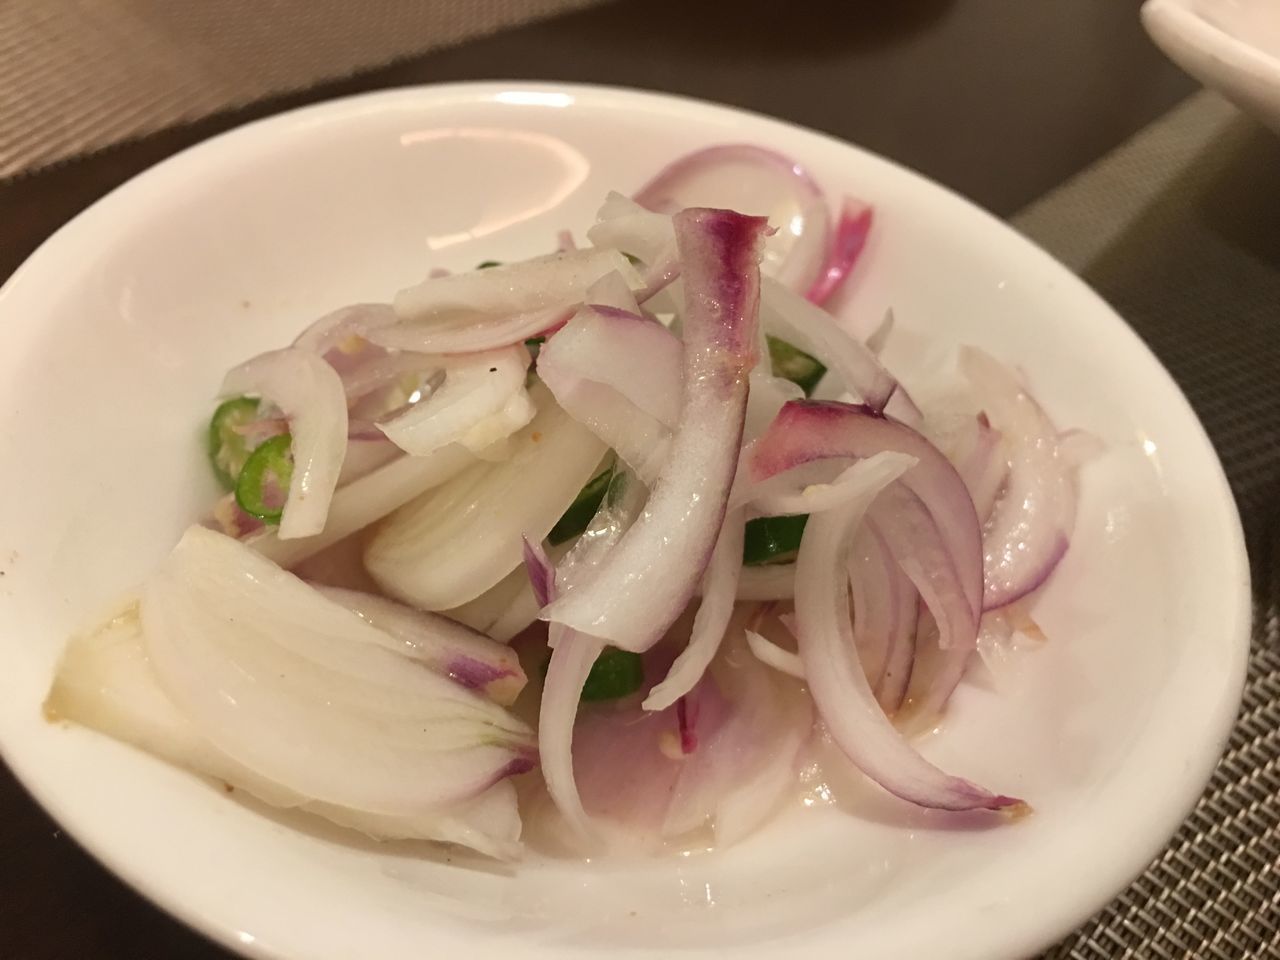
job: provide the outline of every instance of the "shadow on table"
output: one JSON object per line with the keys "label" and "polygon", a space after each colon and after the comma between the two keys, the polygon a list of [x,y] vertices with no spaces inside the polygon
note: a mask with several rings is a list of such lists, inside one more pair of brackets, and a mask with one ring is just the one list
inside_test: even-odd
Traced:
{"label": "shadow on table", "polygon": [[1216,444],[1244,522],[1257,599],[1266,606],[1276,594],[1280,524],[1280,139],[1241,116],[1112,244],[1085,269],[1081,275],[1115,306],[1160,358],[1183,389]]}

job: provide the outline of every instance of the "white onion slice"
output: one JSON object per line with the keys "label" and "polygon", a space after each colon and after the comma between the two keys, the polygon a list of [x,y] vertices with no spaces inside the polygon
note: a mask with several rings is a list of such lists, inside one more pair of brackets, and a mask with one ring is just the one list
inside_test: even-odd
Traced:
{"label": "white onion slice", "polygon": [[348,424],[346,399],[341,379],[331,366],[318,356],[296,346],[264,353],[229,371],[220,390],[223,396],[257,395],[280,409],[289,421],[294,468],[278,532],[281,540],[317,535],[324,527],[333,493],[337,485],[347,447]]}
{"label": "white onion slice", "polygon": [[377,839],[427,839],[458,844],[501,859],[519,857],[521,824],[512,783],[504,781],[459,805],[438,807],[409,817],[390,816],[316,801],[259,775],[226,755],[200,734],[161,689],[144,649],[136,602],[124,604],[120,613],[94,630],[72,638],[60,661],[44,709],[50,719],[71,721],[137,747],[161,759],[229,787],[243,791],[274,807],[300,810]]}
{"label": "white onion slice", "polygon": [[521,532],[539,541],[545,537],[597,469],[607,449],[585,428],[569,417],[554,401],[545,387],[537,383],[530,389],[540,411],[525,428],[513,436],[509,458],[498,464],[478,463],[387,517],[365,545],[365,565],[379,586],[391,596],[426,610],[444,610],[464,604],[494,586],[521,563]]}
{"label": "white onion slice", "polygon": [[504,316],[466,315],[455,321],[426,324],[405,324],[384,328],[371,334],[370,339],[380,346],[430,354],[464,354],[498,349],[520,344],[562,326],[579,306],[576,301]]}
{"label": "white onion slice", "polygon": [[480,450],[520,429],[532,419],[535,411],[524,389],[530,356],[522,345],[449,359],[443,363],[445,382],[426,399],[412,406],[402,414],[377,426],[400,448],[413,455],[422,456],[455,442],[473,451]]}
{"label": "white onion slice", "polygon": [[626,649],[642,650],[656,642],[686,606],[708,561],[718,535],[736,466],[744,419],[749,371],[756,361],[756,324],[758,320],[758,248],[765,224],[760,220],[723,211],[685,210],[674,218],[685,278],[686,308],[684,319],[684,388],[681,414],[669,454],[643,515],[581,587],[559,598],[543,611],[544,617]]}
{"label": "white onion slice", "polygon": [[321,317],[305,329],[294,341],[293,346],[323,357],[331,357],[333,351],[343,351],[346,344],[354,338],[366,339],[370,332],[395,324],[397,316],[389,304],[375,303],[361,303],[340,308]]}
{"label": "white onion slice", "polygon": [[641,706],[648,711],[663,710],[691,691],[701,678],[718,651],[733,612],[737,596],[738,579],[742,568],[745,517],[742,510],[732,510],[725,516],[713,552],[702,581],[702,599],[695,617],[689,642],[676,658],[664,680],[652,689]]}
{"label": "white onion slice", "polygon": [[338,587],[316,586],[322,595],[356,614],[393,642],[388,648],[401,655],[425,664],[437,673],[468,689],[478,690],[500,705],[510,705],[525,685],[526,677],[513,650],[446,617],[412,608],[373,594]]}
{"label": "white onion slice", "polygon": [[410,816],[479,794],[503,778],[534,766],[532,735],[522,723],[491,702],[389,651],[378,630],[233,539],[193,526],[143,589],[140,610],[145,647],[164,691],[213,745],[260,775],[315,800],[386,815]]}
{"label": "white onion slice", "polygon": [[[453,325],[491,321],[515,315],[565,307],[582,301],[586,291],[595,281],[616,270],[635,288],[641,285],[640,277],[620,251],[607,249],[591,249],[556,254],[427,281],[397,293],[393,306],[403,326]],[[380,340],[394,327],[378,333]]]}

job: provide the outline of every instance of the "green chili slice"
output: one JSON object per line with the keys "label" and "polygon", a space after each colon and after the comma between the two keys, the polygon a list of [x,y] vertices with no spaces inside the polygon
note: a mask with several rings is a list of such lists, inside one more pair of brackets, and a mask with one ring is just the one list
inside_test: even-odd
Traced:
{"label": "green chili slice", "polygon": [[242,396],[226,400],[217,407],[210,420],[207,447],[211,465],[220,482],[228,489],[232,489],[251,451],[244,436],[235,429],[257,419],[259,406],[259,400]]}
{"label": "green chili slice", "polygon": [[279,523],[293,472],[291,451],[292,435],[285,433],[271,438],[259,445],[247,458],[235,486],[235,500],[245,512],[267,523]]}
{"label": "green chili slice", "polygon": [[583,487],[569,507],[548,534],[547,542],[554,547],[584,533],[608,491],[615,472],[614,465],[610,467],[593,478]]}
{"label": "green chili slice", "polygon": [[743,557],[743,565],[752,566],[792,562],[796,557],[808,515],[759,517],[748,522],[745,527]]}
{"label": "green chili slice", "polygon": [[788,342],[772,336],[766,336],[773,374],[792,381],[802,388],[807,396],[811,394],[824,375],[827,368],[814,357],[800,350]]}
{"label": "green chili slice", "polygon": [[[605,647],[600,654],[590,670],[581,695],[581,702],[601,702],[619,699],[636,692],[643,686],[644,678],[643,660],[640,654],[609,647]],[[550,655],[543,661],[541,672],[545,679],[550,659]]]}

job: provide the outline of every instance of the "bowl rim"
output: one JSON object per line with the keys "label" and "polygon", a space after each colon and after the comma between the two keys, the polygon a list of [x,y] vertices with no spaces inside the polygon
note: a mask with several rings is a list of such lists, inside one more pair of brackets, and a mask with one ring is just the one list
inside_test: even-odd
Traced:
{"label": "bowl rim", "polygon": [[[8,296],[37,268],[33,265],[90,223],[108,215],[141,180],[179,175],[190,162],[216,160],[219,151],[240,150],[239,143],[265,131],[360,106],[369,107],[418,102],[426,96],[433,105],[451,96],[470,101],[509,89],[626,98],[660,105],[673,103],[761,120],[794,133],[818,138],[845,149],[855,149],[899,169],[964,205],[971,216],[975,214],[1070,279],[1116,322],[1117,334],[1128,338],[1174,387],[1189,429],[1208,455],[1215,477],[1214,498],[1221,498],[1233,520],[1230,536],[1232,570],[1226,579],[1240,585],[1233,620],[1222,632],[1232,642],[1233,695],[1204,726],[1215,734],[1170,792],[1178,798],[1168,800],[1165,809],[1181,811],[1164,829],[1124,860],[1125,867],[1112,866],[1112,882],[1097,886],[1098,893],[1075,897],[1074,927],[1084,922],[1124,889],[1117,880],[1123,874],[1125,887],[1142,873],[1197,803],[1234,727],[1246,676],[1252,623],[1250,572],[1238,508],[1209,436],[1187,399],[1155,354],[1105,301],[1048,253],[1004,222],[951,189],[902,164],[828,134],[765,114],[698,98],[609,85],[510,80],[485,80],[423,85],[364,93],[315,103],[254,120],[190,146],[144,170],[111,190],[50,235],[0,287],[0,311],[6,306]],[[221,926],[189,907],[181,897],[156,888],[136,862],[123,862],[96,849],[92,839],[80,844],[98,862],[157,907],[233,951],[262,958],[284,956],[262,941],[246,943],[234,930]],[[44,796],[27,769],[10,763],[10,769],[37,802],[61,822],[57,798]],[[1047,946],[1064,933],[1056,926],[1023,936],[1023,946],[1033,950]]]}

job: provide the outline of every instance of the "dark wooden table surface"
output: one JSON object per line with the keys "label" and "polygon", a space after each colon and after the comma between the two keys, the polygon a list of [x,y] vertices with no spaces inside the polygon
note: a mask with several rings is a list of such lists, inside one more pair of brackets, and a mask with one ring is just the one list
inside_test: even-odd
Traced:
{"label": "dark wooden table surface", "polygon": [[[807,0],[791,3],[738,0],[731,6],[675,0],[623,0],[527,27],[160,134],[0,184],[0,281],[58,227],[103,194],[163,158],[219,131],[282,109],[359,91],[441,81],[496,78],[583,81],[666,90],[750,108],[835,134],[920,170],[1001,215],[1009,215],[1101,156],[1194,90],[1194,86],[1153,49],[1137,23],[1138,0],[1072,0],[1060,3],[1029,3],[1024,0]],[[0,771],[0,957],[12,960],[83,960],[87,958],[224,958],[229,956],[153,908],[98,866],[36,806],[7,771]]]}

